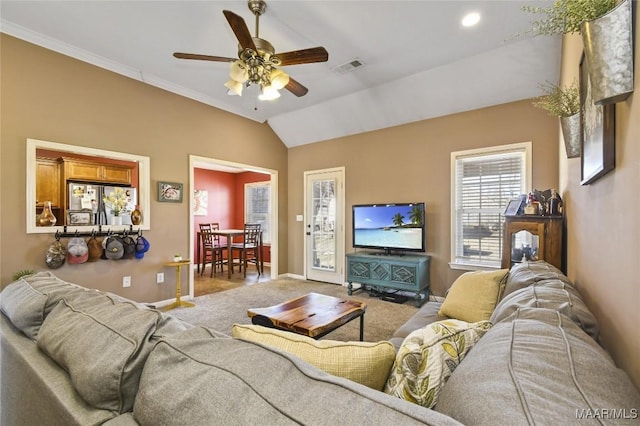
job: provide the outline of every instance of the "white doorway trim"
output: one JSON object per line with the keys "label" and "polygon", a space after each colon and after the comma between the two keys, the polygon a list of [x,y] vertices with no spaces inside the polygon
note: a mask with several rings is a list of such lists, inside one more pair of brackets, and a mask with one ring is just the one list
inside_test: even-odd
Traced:
{"label": "white doorway trim", "polygon": [[[271,186],[271,225],[272,236],[271,241],[271,258],[270,275],[271,279],[276,279],[278,275],[278,263],[279,249],[278,226],[278,171],[261,167],[206,157],[193,155],[189,155],[189,247],[190,259],[195,259],[194,247],[195,243],[194,224],[194,196],[195,176],[194,169],[199,168],[237,173],[247,171],[269,174]],[[189,276],[189,297],[193,298],[195,294],[194,281],[194,273],[197,264],[193,264]]]}

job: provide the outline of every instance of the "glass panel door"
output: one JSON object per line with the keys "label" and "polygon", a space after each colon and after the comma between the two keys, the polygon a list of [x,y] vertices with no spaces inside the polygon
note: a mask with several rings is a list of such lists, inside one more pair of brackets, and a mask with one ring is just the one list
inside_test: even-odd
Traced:
{"label": "glass panel door", "polygon": [[344,196],[343,192],[344,170],[342,168],[305,172],[305,243],[305,277],[308,279],[340,284],[344,284]]}
{"label": "glass panel door", "polygon": [[335,192],[336,182],[335,178],[326,180],[318,180],[313,182],[313,193],[312,197],[313,211],[310,223],[311,225],[311,232],[313,268],[328,271],[335,271],[336,267],[336,190]]}

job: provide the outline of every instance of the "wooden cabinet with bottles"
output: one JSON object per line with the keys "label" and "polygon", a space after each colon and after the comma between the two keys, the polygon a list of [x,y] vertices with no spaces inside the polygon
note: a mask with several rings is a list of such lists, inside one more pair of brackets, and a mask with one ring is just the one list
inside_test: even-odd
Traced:
{"label": "wooden cabinet with bottles", "polygon": [[563,247],[563,216],[556,216],[519,215],[505,217],[502,256],[502,268],[509,268],[514,264],[526,260],[543,260],[564,271],[562,259]]}
{"label": "wooden cabinet with bottles", "polygon": [[39,211],[47,201],[51,201],[53,209],[61,207],[61,188],[60,163],[57,159],[47,158],[36,158],[36,207]]}

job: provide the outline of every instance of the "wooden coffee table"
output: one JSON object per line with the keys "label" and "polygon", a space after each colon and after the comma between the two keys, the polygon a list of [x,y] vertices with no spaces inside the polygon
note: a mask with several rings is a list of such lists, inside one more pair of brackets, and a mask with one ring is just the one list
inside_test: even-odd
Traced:
{"label": "wooden coffee table", "polygon": [[253,308],[248,310],[248,314],[254,324],[290,331],[317,339],[324,336],[356,318],[360,317],[360,341],[363,341],[364,316],[366,309],[366,303],[314,293],[310,293],[274,306],[263,308]]}

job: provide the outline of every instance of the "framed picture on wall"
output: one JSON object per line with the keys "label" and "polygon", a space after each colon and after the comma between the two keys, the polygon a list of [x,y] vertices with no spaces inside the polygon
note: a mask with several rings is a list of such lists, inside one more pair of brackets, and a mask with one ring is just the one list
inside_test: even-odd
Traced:
{"label": "framed picture on wall", "polygon": [[588,66],[583,53],[580,65],[581,141],[581,185],[591,184],[615,168],[615,104],[601,106],[594,103],[591,92],[591,84],[588,73]]}
{"label": "framed picture on wall", "polygon": [[174,202],[181,203],[183,198],[183,183],[166,182],[158,181],[158,202]]}

